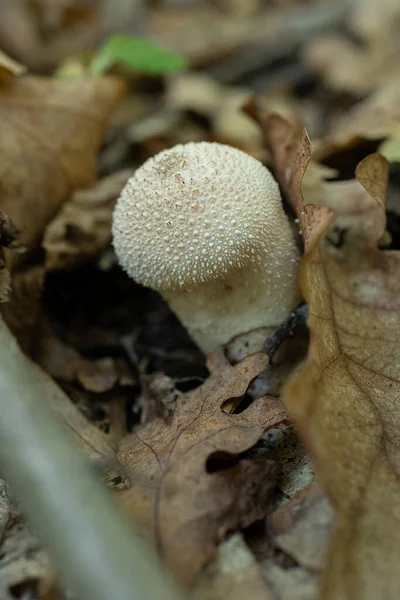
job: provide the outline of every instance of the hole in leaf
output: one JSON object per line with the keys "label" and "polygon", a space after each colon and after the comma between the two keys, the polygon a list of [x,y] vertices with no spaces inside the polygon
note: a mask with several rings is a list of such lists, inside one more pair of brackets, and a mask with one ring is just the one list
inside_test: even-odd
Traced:
{"label": "hole in leaf", "polygon": [[210,474],[215,472],[227,470],[233,468],[238,464],[239,460],[239,455],[233,455],[227,452],[220,451],[216,451],[210,455],[206,462],[206,472]]}
{"label": "hole in leaf", "polygon": [[237,398],[232,398],[225,400],[221,407],[222,411],[228,414],[239,414],[243,412],[250,406],[254,399],[250,394],[246,393],[244,396]]}

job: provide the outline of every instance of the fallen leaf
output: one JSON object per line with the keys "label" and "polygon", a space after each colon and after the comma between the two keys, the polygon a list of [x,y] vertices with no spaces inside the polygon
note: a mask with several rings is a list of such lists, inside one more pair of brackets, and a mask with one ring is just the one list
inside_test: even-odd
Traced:
{"label": "fallen leaf", "polygon": [[295,496],[292,501],[276,511],[267,518],[267,535],[270,541],[270,556],[261,563],[264,576],[274,594],[274,600],[317,600],[321,572],[325,565],[329,541],[334,524],[334,512],[330,503],[322,489],[318,485],[313,484]]}
{"label": "fallen leaf", "polygon": [[21,242],[30,249],[37,244],[45,228],[74,189],[91,184],[95,176],[95,161],[107,121],[122,94],[123,84],[118,80],[110,78],[96,78],[77,81],[58,81],[48,78],[27,76],[12,80],[8,85],[0,87],[0,121],[2,133],[0,144],[0,176],[1,208],[13,221],[21,233]]}
{"label": "fallen leaf", "polygon": [[292,208],[297,214],[304,245],[306,252],[311,251],[317,244],[333,216],[333,212],[329,207],[313,204],[304,205],[302,190],[302,181],[307,168],[310,163],[312,148],[310,140],[306,131],[300,124],[295,126],[279,115],[266,112],[258,102],[256,98],[252,98],[243,108],[260,126],[264,136],[264,141],[271,155],[273,171],[282,192]]}
{"label": "fallen leaf", "polygon": [[329,540],[334,527],[335,513],[325,493],[318,484],[313,484],[297,494],[292,501],[276,511],[267,518],[267,527],[270,533],[274,538],[274,545],[293,559],[300,566],[310,571],[321,572],[325,565]]}
{"label": "fallen leaf", "polygon": [[246,544],[241,534],[236,533],[219,546],[216,560],[203,572],[192,596],[192,600],[227,600],[244,600],[275,600],[264,578],[260,567],[251,551]]}
{"label": "fallen leaf", "polygon": [[120,493],[120,499],[138,527],[152,540],[161,556],[183,585],[192,585],[200,571],[215,555],[216,547],[228,532],[246,526],[263,516],[268,509],[275,488],[276,464],[272,461],[239,460],[238,455],[253,446],[266,429],[288,421],[287,414],[278,400],[267,396],[254,401],[249,407],[238,414],[226,412],[227,408],[235,409],[252,381],[265,367],[268,362],[266,355],[254,354],[233,367],[224,359],[222,353],[210,356],[208,364],[211,374],[203,385],[191,392],[179,396],[173,418],[167,422],[158,418],[123,441],[118,452],[118,458],[125,467],[132,485],[131,489]]}
{"label": "fallen leaf", "polygon": [[398,445],[399,417],[396,410],[399,387],[398,371],[400,359],[398,351],[400,296],[400,258],[398,252],[381,252],[376,246],[385,229],[385,200],[387,180],[387,162],[375,153],[360,163],[355,176],[365,189],[362,201],[350,202],[338,212],[336,220],[318,246],[305,256],[301,269],[302,292],[309,304],[309,325],[311,336],[309,355],[305,365],[289,384],[284,397],[303,432],[303,436],[315,459],[324,484],[337,510],[338,519],[324,580],[322,596],[324,600],[398,598],[400,593],[397,559],[400,553],[400,514],[398,508],[400,495]]}
{"label": "fallen leaf", "polygon": [[344,33],[334,33],[311,37],[303,52],[303,59],[324,81],[331,88],[361,95],[376,89],[389,82],[398,79],[399,73],[398,63],[395,58],[399,51],[398,21],[399,17],[399,4],[394,0],[359,0],[348,5],[350,12],[347,19],[347,26]]}
{"label": "fallen leaf", "polygon": [[347,112],[334,119],[329,131],[324,139],[320,144],[316,153],[319,159],[325,158],[335,152],[352,147],[365,140],[399,139],[400,135],[400,84],[396,79],[379,88],[364,100],[357,103]]}
{"label": "fallen leaf", "polygon": [[127,169],[100,180],[94,184],[91,188],[75,191],[70,199],[65,203],[56,217],[46,228],[42,245],[46,252],[46,266],[47,270],[60,269],[68,269],[83,263],[103,249],[111,242],[111,229],[112,215],[116,200],[127,181],[134,171]]}
{"label": "fallen leaf", "polygon": [[43,319],[41,319],[33,354],[34,360],[48,373],[55,379],[70,382],[78,381],[86,391],[97,393],[103,393],[112,389],[119,379],[119,375],[115,366],[114,361],[110,358],[99,359],[91,361],[83,357],[77,350],[61,341],[52,330],[49,324]]}

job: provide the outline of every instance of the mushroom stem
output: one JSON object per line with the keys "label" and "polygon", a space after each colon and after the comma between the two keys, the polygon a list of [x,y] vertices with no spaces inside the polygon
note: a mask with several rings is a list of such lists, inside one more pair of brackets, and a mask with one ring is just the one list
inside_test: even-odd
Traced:
{"label": "mushroom stem", "polygon": [[[297,286],[295,285],[298,261],[292,245],[285,248],[269,248],[257,254],[257,261],[234,270],[222,279],[201,283],[189,288],[163,292],[162,295],[187,329],[198,346],[206,353],[210,353],[234,337],[254,329],[277,326],[287,317],[291,309],[295,307],[299,300]],[[274,262],[274,269],[268,269],[271,253],[275,250],[280,259]]]}

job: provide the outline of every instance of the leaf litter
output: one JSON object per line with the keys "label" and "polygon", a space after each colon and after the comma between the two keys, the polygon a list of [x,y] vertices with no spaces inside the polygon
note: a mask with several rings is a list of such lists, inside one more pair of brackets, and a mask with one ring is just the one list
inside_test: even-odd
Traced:
{"label": "leaf litter", "polygon": [[280,401],[272,397],[259,398],[237,415],[232,410],[246,391],[251,382],[265,367],[268,361],[265,355],[255,354],[232,368],[222,356],[211,356],[208,363],[211,373],[206,382],[195,390],[178,397],[174,413],[169,423],[158,417],[134,435],[126,438],[121,444],[117,454],[133,486],[120,494],[122,502],[138,527],[150,536],[164,560],[183,584],[191,585],[202,566],[208,563],[228,530],[244,527],[261,518],[269,506],[275,485],[277,471],[276,462],[240,460],[239,455],[252,447],[266,429],[287,422],[288,416]]}
{"label": "leaf litter", "polygon": [[[113,32],[123,9],[105,24],[106,9],[93,3],[58,3],[56,8],[20,0],[0,24],[0,59],[0,118],[2,123],[0,187],[1,233],[0,292],[2,314],[27,355],[27,367],[45,387],[47,397],[140,531],[154,543],[165,563],[196,600],[249,597],[282,600],[399,598],[398,572],[397,398],[398,254],[400,248],[398,146],[399,130],[396,3],[361,0],[346,12],[338,4],[336,22],[318,1],[309,7],[327,28],[309,30],[307,9],[295,13],[296,29],[291,29],[293,1],[286,7],[218,0],[211,6],[196,1],[182,11],[166,0],[146,9],[150,40],[190,60],[197,71],[161,77],[117,72],[109,78],[81,78],[94,55],[84,53],[107,27]],[[308,332],[298,329],[270,359],[260,353],[229,363],[230,347],[205,361],[159,296],[127,280],[117,267],[110,243],[112,210],[122,185],[146,157],[173,144],[206,139],[235,145],[266,162],[278,181],[300,245],[304,250],[300,275],[302,294],[309,307]],[[0,507],[0,595],[22,598],[26,589],[44,599],[55,580],[49,560],[29,532],[18,534],[24,522],[8,493],[2,492]],[[390,160],[388,221],[385,214],[388,168],[378,149]],[[51,78],[48,70],[54,67],[72,80]],[[11,41],[6,28],[25,31]],[[34,70],[28,76],[20,60]],[[238,112],[243,101],[247,115]]]}

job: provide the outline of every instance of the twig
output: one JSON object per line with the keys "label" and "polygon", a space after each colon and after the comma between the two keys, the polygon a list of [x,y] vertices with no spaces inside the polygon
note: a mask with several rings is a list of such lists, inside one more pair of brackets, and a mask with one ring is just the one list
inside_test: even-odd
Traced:
{"label": "twig", "polygon": [[20,504],[50,554],[65,586],[73,591],[80,600],[180,600],[182,596],[144,541],[137,536],[119,511],[111,495],[99,481],[70,434],[46,401],[44,387],[40,379],[35,378],[30,361],[23,355],[9,330],[0,320],[0,472],[19,499]]}
{"label": "twig", "polygon": [[296,327],[300,324],[304,324],[307,318],[308,308],[306,304],[302,304],[292,312],[286,321],[275,330],[273,334],[270,335],[264,343],[263,350],[269,357],[271,361],[275,353],[287,337],[291,335]]}

